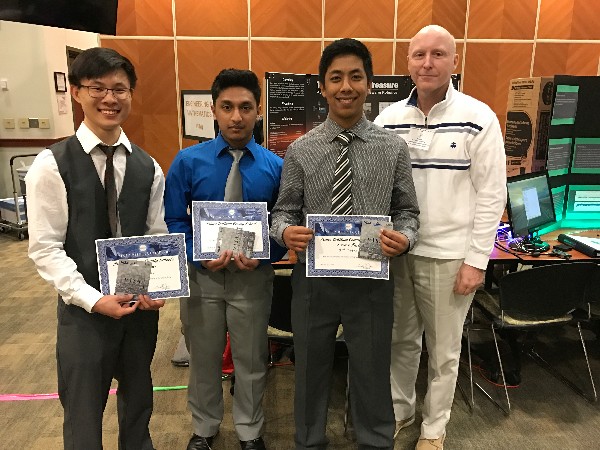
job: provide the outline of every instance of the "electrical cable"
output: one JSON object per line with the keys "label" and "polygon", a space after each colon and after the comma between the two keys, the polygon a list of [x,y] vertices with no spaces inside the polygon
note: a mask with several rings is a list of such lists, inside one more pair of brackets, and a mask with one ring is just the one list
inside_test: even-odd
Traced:
{"label": "electrical cable", "polygon": [[[489,378],[487,377],[485,373],[489,373],[490,372],[481,367],[475,364],[470,365],[472,368],[477,370],[480,374],[483,379],[490,384],[496,387],[504,388],[505,386],[504,384],[500,384],[493,381]],[[505,388],[515,389],[520,387],[520,385],[511,385],[507,384]],[[468,366],[468,362],[461,360],[460,363]]]}

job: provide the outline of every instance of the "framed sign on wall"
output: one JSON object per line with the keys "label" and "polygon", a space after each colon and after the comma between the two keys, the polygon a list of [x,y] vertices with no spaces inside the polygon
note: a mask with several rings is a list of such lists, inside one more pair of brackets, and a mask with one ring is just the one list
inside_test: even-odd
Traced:
{"label": "framed sign on wall", "polygon": [[58,92],[67,92],[67,88],[66,77],[65,73],[61,72],[54,72],[54,77],[55,91]]}
{"label": "framed sign on wall", "polygon": [[211,92],[208,90],[181,90],[182,122],[183,137],[189,139],[196,139],[202,141],[215,138],[215,124],[211,108],[212,102]]}

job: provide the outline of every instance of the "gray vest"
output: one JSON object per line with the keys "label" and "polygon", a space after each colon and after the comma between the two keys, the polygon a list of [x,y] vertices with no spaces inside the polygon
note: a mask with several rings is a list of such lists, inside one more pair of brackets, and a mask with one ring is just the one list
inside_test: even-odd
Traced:
{"label": "gray vest", "polygon": [[[53,154],[66,189],[69,217],[64,247],[66,254],[75,261],[77,268],[89,285],[99,289],[99,280],[96,255],[95,240],[112,237],[108,219],[106,195],[90,155],[85,152],[75,135],[49,147]],[[123,237],[145,235],[147,215],[154,175],[154,161],[142,149],[132,144],[132,153],[127,152],[126,169],[122,187],[118,200],[119,220]]]}

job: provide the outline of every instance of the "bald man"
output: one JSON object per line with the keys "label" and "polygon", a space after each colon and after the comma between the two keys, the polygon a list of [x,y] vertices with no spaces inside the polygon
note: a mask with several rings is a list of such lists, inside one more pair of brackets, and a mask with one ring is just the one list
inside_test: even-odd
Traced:
{"label": "bald man", "polygon": [[454,89],[450,77],[457,67],[458,57],[453,36],[441,26],[431,25],[422,29],[411,39],[407,58],[410,75],[416,86],[408,98],[389,106],[376,118],[375,123],[396,132],[408,142],[416,191],[421,212],[420,239],[406,258],[391,259],[395,283],[391,368],[391,382],[397,433],[415,421],[415,385],[422,347],[422,335],[424,331],[429,357],[428,389],[424,402],[420,438],[416,446],[418,450],[439,450],[443,448],[457,377],[463,324],[476,289],[481,285],[506,199],[505,155],[500,126],[495,114],[487,105]]}

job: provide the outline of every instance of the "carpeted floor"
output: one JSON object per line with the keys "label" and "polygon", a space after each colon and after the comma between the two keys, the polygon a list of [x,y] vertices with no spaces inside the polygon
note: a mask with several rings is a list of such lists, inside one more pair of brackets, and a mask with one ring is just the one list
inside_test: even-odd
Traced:
{"label": "carpeted floor", "polygon": [[[587,449],[600,448],[600,417],[598,405],[587,402],[529,360],[523,359],[522,380],[519,387],[510,389],[512,412],[508,418],[479,392],[475,392],[475,408],[472,413],[457,389],[445,449]],[[26,242],[18,240],[13,232],[0,235],[0,396],[5,400],[7,394],[48,394],[56,392],[56,373],[54,356],[56,295],[50,287],[40,279],[26,255]],[[0,449],[47,450],[62,449],[62,410],[58,399],[44,399],[23,401],[0,401]],[[293,449],[293,390],[294,368],[284,356],[280,365],[270,369],[264,403],[267,418],[265,440],[269,449]],[[155,392],[155,408],[150,428],[157,450],[184,450],[190,435],[190,415],[186,408],[186,390],[162,390]],[[178,341],[180,327],[177,301],[170,301],[161,313],[158,344],[152,368],[155,386],[168,388],[187,385],[187,369],[172,367],[170,360]],[[590,392],[581,350],[574,329],[554,330],[544,336],[540,352],[551,356],[561,371]],[[328,431],[331,449],[353,449],[357,446],[343,430],[346,361],[341,350],[335,365],[334,385],[331,395]],[[231,400],[228,381],[224,381],[226,416],[214,445],[214,450],[226,450],[239,448],[231,420]],[[413,449],[419,434],[420,409],[426,381],[426,363],[424,359],[418,381],[419,406],[416,423],[404,430],[396,443],[395,449]],[[116,449],[116,399],[111,395],[105,413],[104,449]],[[473,359],[480,366],[492,357],[489,332],[477,332],[473,336],[478,357]],[[600,381],[600,342],[590,330],[585,335],[596,380]],[[501,392],[476,374],[476,379],[496,396]],[[461,375],[460,384],[468,392],[468,377]]]}

